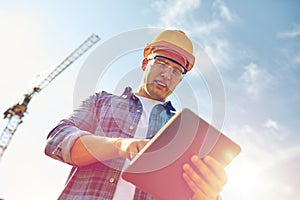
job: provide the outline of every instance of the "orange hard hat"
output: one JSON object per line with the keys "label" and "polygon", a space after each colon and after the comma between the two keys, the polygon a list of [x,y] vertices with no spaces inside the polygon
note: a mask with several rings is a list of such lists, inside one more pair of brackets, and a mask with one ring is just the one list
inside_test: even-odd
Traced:
{"label": "orange hard hat", "polygon": [[190,71],[192,68],[194,64],[195,58],[193,54],[193,46],[191,41],[182,30],[165,30],[156,36],[151,43],[148,44],[144,49],[144,58],[148,58],[149,55],[158,55],[166,57],[174,60],[179,63],[184,67],[186,71]]}

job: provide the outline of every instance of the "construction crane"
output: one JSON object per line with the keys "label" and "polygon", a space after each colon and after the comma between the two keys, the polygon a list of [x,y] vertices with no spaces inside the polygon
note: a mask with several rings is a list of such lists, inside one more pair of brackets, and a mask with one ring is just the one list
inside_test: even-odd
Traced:
{"label": "construction crane", "polygon": [[0,139],[0,161],[11,140],[18,127],[21,123],[27,110],[28,105],[34,95],[42,90],[52,81],[82,55],[100,40],[99,36],[93,34],[88,38],[76,49],[56,67],[42,80],[28,93],[24,95],[23,99],[13,106],[8,109],[4,112],[4,119],[8,118],[8,123],[1,134]]}

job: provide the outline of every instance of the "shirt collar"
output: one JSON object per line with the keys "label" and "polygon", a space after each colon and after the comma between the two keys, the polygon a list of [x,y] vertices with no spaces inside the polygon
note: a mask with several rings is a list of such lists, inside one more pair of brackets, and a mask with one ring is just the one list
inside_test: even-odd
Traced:
{"label": "shirt collar", "polygon": [[[132,88],[128,86],[127,86],[124,91],[122,95],[120,96],[127,99],[131,99],[135,101],[138,101],[138,99],[134,94],[132,91]],[[171,103],[171,101],[168,101],[161,104],[167,111],[176,111],[176,110]]]}

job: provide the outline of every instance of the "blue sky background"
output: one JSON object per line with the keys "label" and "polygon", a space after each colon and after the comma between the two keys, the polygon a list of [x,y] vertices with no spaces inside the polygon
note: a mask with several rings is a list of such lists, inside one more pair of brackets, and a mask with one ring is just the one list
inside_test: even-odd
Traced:
{"label": "blue sky background", "polygon": [[[250,200],[271,200],[293,199],[300,194],[298,190],[300,177],[298,171],[300,167],[299,127],[300,121],[299,113],[300,37],[300,1],[293,0],[237,1],[163,0],[95,1],[39,1],[35,0],[21,1],[12,0],[10,1],[0,1],[0,95],[0,111],[3,112],[18,101],[33,85],[35,76],[40,73],[45,73],[53,68],[91,34],[96,32],[101,38],[101,43],[121,33],[135,29],[149,27],[174,28],[183,30],[195,40],[211,58],[222,78],[226,96],[226,109],[224,125],[222,130],[242,146],[243,151],[227,169],[229,180],[222,193],[223,199]],[[34,97],[29,107],[28,114],[20,126],[0,163],[0,197],[10,200],[21,199],[55,199],[62,189],[70,168],[69,166],[50,159],[43,154],[46,135],[60,120],[72,111],[74,86],[80,69],[90,52],[89,51],[38,95]],[[188,76],[188,81],[200,84],[194,86],[194,90],[199,92],[199,104],[204,107],[198,112],[209,120],[211,116],[211,99],[202,82],[194,80],[200,77]],[[133,60],[129,59],[124,64],[138,66],[141,55]],[[99,88],[113,89],[109,83],[104,81]],[[1,119],[0,126],[3,130],[7,122]]]}

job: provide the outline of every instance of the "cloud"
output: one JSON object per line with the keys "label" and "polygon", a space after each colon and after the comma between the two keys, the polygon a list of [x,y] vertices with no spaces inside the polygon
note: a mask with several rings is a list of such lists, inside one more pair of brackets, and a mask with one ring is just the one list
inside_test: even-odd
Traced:
{"label": "cloud", "polygon": [[[229,165],[227,170],[230,180],[226,187],[230,187],[240,191],[240,194],[232,193],[229,189],[228,193],[225,188],[225,192],[224,198],[229,199],[243,199],[247,200],[258,199],[291,199],[282,197],[291,197],[290,192],[295,193],[296,191],[297,185],[286,187],[291,183],[295,182],[299,180],[298,176],[290,176],[294,173],[297,175],[297,170],[299,167],[299,162],[295,162],[300,159],[300,147],[296,145],[294,146],[289,145],[285,146],[280,138],[275,135],[271,135],[275,131],[279,133],[282,132],[290,132],[284,126],[273,120],[267,119],[263,126],[257,126],[246,124],[232,128],[229,132],[234,133],[234,140],[238,142],[242,147],[242,151],[233,163]],[[287,188],[293,190],[285,193]],[[274,127],[278,127],[278,130],[274,130]],[[279,196],[283,198],[275,198]]]}
{"label": "cloud", "polygon": [[202,23],[197,26],[195,26],[197,27],[193,30],[197,33],[201,35],[207,35],[207,36],[213,33],[214,33],[215,30],[219,29],[221,25],[219,24],[221,24],[219,20],[213,20],[213,21],[206,23]]}
{"label": "cloud", "polygon": [[276,121],[272,119],[268,118],[267,119],[263,125],[264,129],[265,128],[267,129],[265,130],[269,137],[275,138],[280,142],[287,140],[288,137],[292,135],[290,135],[291,132],[285,127],[281,124],[280,124]]}
{"label": "cloud", "polygon": [[229,42],[227,40],[218,38],[215,38],[205,43],[204,49],[213,61],[213,63],[217,66],[221,66],[224,68],[228,68],[232,65],[230,64],[232,61],[232,57],[230,53],[231,46]]}
{"label": "cloud", "polygon": [[266,119],[268,120],[264,123],[264,127],[269,128],[276,130],[279,130],[279,126],[278,126],[277,122],[271,119]]}
{"label": "cloud", "polygon": [[299,184],[299,180],[300,176],[298,172],[300,165],[299,161],[300,161],[300,147],[293,147],[283,151],[280,155],[274,155],[274,160],[259,174],[262,179],[264,183],[263,184],[267,186],[264,190],[266,192],[272,197],[267,199],[276,199],[274,198],[283,199],[291,199],[295,196],[299,196],[299,189],[298,191]]}
{"label": "cloud", "polygon": [[186,19],[190,16],[192,12],[200,6],[200,0],[184,0],[186,1],[178,0],[174,1],[168,0],[166,1],[160,0],[156,1],[154,1],[152,5],[160,14],[160,25],[165,27],[180,26],[185,23],[186,23]]}
{"label": "cloud", "polygon": [[[239,125],[231,124],[229,128],[228,125],[224,132],[231,133],[230,137],[234,138],[234,140],[241,146],[242,150],[240,157],[241,164],[246,163],[253,166],[254,162],[257,172],[265,169],[276,164],[278,159],[280,160],[296,154],[299,155],[299,147],[290,145],[286,143],[291,137],[291,130],[287,128],[284,124],[279,124],[273,120],[268,119],[261,125],[243,124]],[[276,160],[275,161],[274,156],[276,156]]]}
{"label": "cloud", "polygon": [[246,155],[247,159],[254,159],[264,165],[266,161],[266,163],[270,164],[272,159],[274,155],[281,156],[280,160],[287,157],[284,152],[289,152],[289,156],[293,152],[298,152],[291,149],[300,149],[297,145],[291,145],[289,141],[293,136],[293,130],[287,127],[284,123],[280,123],[270,117],[265,118],[267,119],[260,119],[257,117],[256,121],[243,124],[235,124],[235,122],[228,126],[226,128],[225,132],[233,134],[229,136],[232,136],[242,147]]}
{"label": "cloud", "polygon": [[[236,54],[232,52],[232,45],[224,36],[224,32],[228,23],[232,23],[237,21],[238,16],[233,13],[225,4],[225,3],[219,0],[214,1],[211,5],[211,8],[213,11],[210,16],[203,18],[196,18],[202,15],[201,9],[202,9],[200,0],[186,0],[188,1],[178,0],[174,1],[168,0],[167,1],[157,0],[152,3],[152,7],[153,7],[160,13],[159,22],[157,25],[170,28],[179,28],[184,30],[188,35],[196,37],[195,39],[199,39],[201,46],[210,57],[213,61],[215,65],[225,68],[229,68],[232,64],[234,62],[231,55]],[[204,20],[209,19],[211,20]]]}
{"label": "cloud", "polygon": [[299,52],[292,58],[292,62],[295,64],[300,64],[300,52]]}
{"label": "cloud", "polygon": [[278,33],[277,36],[279,38],[294,38],[300,36],[300,24],[294,24],[292,30],[287,31]]}
{"label": "cloud", "polygon": [[246,90],[247,95],[253,100],[259,100],[262,93],[271,83],[272,77],[267,71],[260,67],[256,64],[251,62],[250,64],[244,67],[245,71],[243,73],[240,78],[242,80]]}
{"label": "cloud", "polygon": [[214,14],[220,15],[221,17],[222,18],[231,23],[232,23],[236,22],[238,18],[237,15],[236,15],[226,6],[224,2],[220,0],[216,0],[213,4],[213,5],[219,12]]}

